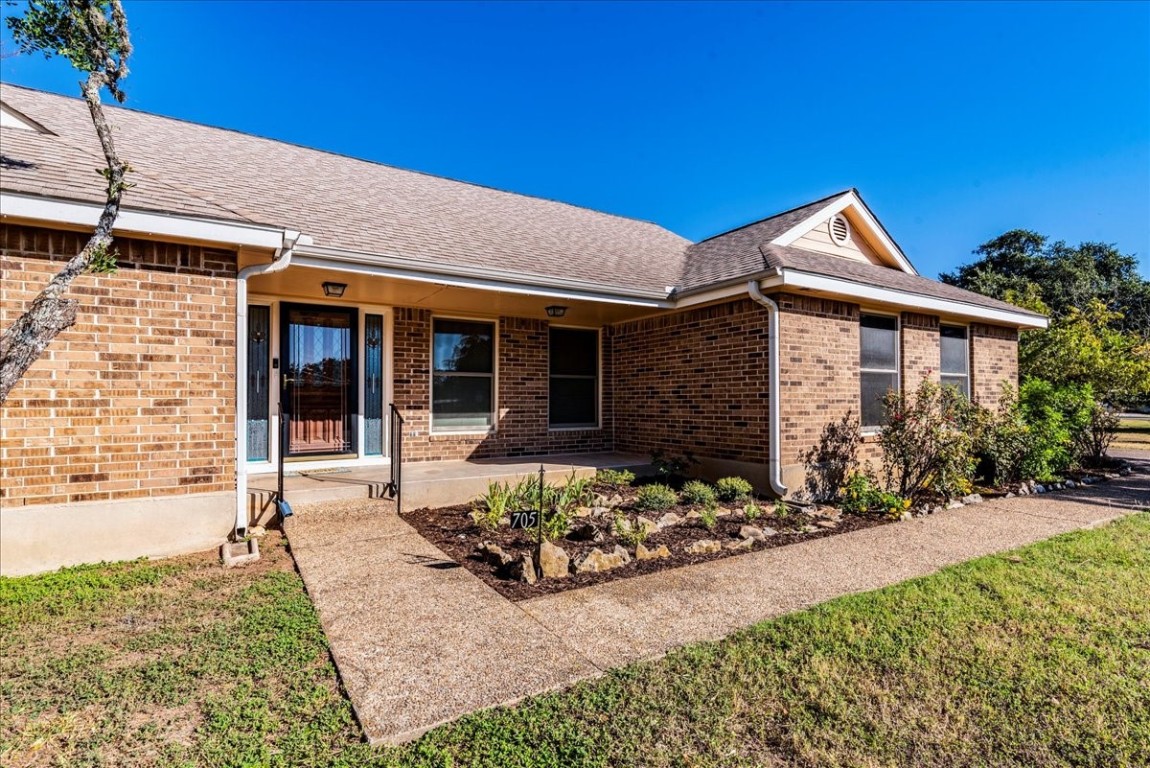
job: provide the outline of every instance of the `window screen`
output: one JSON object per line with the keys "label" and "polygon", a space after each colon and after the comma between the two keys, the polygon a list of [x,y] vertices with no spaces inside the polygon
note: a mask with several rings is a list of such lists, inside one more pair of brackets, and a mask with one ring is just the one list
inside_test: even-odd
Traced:
{"label": "window screen", "polygon": [[970,393],[969,382],[969,359],[967,338],[967,330],[964,326],[940,326],[941,378],[941,383],[945,385],[954,386],[969,397]]}
{"label": "window screen", "polygon": [[446,431],[490,428],[493,424],[494,396],[494,324],[489,322],[435,319],[433,323],[432,428]]}
{"label": "window screen", "polygon": [[861,426],[866,427],[880,426],[883,421],[882,399],[888,390],[898,390],[898,319],[891,317],[863,315],[860,321]]}
{"label": "window screen", "polygon": [[594,330],[550,328],[549,393],[549,424],[553,427],[595,427],[598,421],[598,390],[599,334]]}

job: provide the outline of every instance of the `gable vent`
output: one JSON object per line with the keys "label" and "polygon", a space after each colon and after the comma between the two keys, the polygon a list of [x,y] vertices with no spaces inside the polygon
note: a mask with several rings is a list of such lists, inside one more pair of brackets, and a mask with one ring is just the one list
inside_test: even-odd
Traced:
{"label": "gable vent", "polygon": [[844,245],[848,242],[850,234],[850,226],[848,221],[844,215],[840,214],[836,214],[831,220],[830,225],[830,233],[833,241],[840,245]]}

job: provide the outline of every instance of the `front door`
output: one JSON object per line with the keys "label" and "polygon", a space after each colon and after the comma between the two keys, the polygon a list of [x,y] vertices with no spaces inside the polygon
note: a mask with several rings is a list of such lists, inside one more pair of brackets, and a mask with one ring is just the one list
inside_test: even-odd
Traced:
{"label": "front door", "polygon": [[354,456],[357,450],[355,430],[357,419],[357,313],[355,309],[285,303],[282,307],[283,320],[281,357],[284,361],[285,383],[282,412],[287,421],[287,458],[319,457],[328,458]]}

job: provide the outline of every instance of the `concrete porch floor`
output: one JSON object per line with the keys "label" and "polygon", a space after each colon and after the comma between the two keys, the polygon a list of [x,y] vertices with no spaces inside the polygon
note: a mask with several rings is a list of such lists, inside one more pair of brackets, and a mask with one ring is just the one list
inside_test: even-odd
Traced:
{"label": "concrete porch floor", "polygon": [[[610,452],[606,453],[562,454],[495,459],[405,462],[402,468],[402,499],[405,510],[431,506],[446,506],[465,503],[486,490],[490,481],[515,482],[538,471],[543,466],[549,482],[556,483],[573,472],[580,477],[593,475],[601,468],[628,469],[640,472],[650,467],[650,458],[634,454]],[[292,463],[285,466],[285,497],[292,506],[349,499],[380,498],[390,477],[390,465],[309,473],[305,463]],[[253,524],[264,524],[274,516],[274,495],[278,477],[273,473],[248,476],[249,518]]]}

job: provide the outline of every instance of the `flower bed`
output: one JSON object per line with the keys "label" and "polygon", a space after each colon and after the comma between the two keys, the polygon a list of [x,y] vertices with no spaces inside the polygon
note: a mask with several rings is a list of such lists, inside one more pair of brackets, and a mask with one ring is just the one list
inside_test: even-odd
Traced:
{"label": "flower bed", "polygon": [[[636,487],[598,482],[585,486],[583,502],[567,509],[559,531],[551,524],[552,541],[544,545],[543,562],[537,562],[537,529],[511,529],[509,515],[495,518],[484,499],[468,505],[404,512],[404,518],[438,548],[511,600],[520,600],[565,590],[875,526],[885,521],[876,517],[844,513],[832,507],[765,506],[748,498],[731,499],[735,492],[726,487],[726,502],[707,497],[716,489],[691,481],[662,501],[671,504],[651,510],[652,498],[664,495],[649,483]],[[508,503],[516,508],[514,490],[505,486],[483,497],[495,507]],[[543,567],[544,575],[536,577],[535,566]],[[702,499],[691,504],[686,498]]]}

